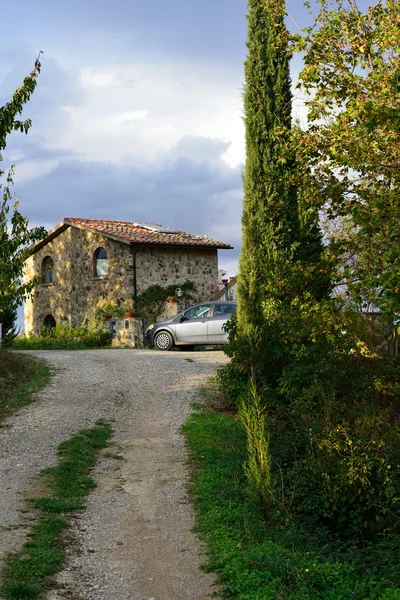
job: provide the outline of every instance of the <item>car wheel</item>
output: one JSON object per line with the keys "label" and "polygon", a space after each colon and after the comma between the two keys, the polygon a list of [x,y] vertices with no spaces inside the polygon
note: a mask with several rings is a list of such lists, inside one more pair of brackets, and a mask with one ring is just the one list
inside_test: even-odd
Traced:
{"label": "car wheel", "polygon": [[182,351],[193,351],[195,347],[194,345],[184,345],[180,346],[180,348]]}
{"label": "car wheel", "polygon": [[174,345],[174,341],[172,336],[169,332],[165,331],[160,331],[155,335],[154,340],[154,344],[157,349],[166,351],[167,350],[171,350]]}

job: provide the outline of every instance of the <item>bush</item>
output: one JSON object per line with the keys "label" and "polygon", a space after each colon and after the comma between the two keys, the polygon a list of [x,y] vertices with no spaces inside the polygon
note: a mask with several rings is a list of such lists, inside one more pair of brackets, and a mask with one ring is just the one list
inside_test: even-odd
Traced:
{"label": "bush", "polygon": [[270,417],[273,421],[271,442],[275,459],[275,474],[280,490],[277,496],[281,505],[303,519],[312,527],[325,527],[333,534],[343,538],[374,539],[378,534],[398,527],[400,512],[400,446],[399,442],[400,420],[400,376],[399,361],[388,356],[367,357],[355,353],[345,355],[331,348],[331,352],[318,353],[312,348],[302,351],[286,370],[281,382],[282,403],[280,409]]}
{"label": "bush", "polygon": [[[373,354],[360,342],[365,330],[358,314],[349,307],[342,311],[337,303],[303,304],[282,327],[286,341],[285,359],[281,364],[281,373],[276,385],[270,385],[263,373],[257,373],[257,391],[267,415],[271,458],[273,496],[282,513],[301,520],[311,533],[324,530],[327,535],[347,539],[354,537],[360,540],[374,539],[388,530],[397,530],[400,514],[400,377],[399,360],[388,355]],[[226,350],[232,361],[218,372],[218,379],[225,396],[225,405],[230,408],[237,408],[241,398],[248,398],[250,371],[248,351],[237,336],[236,320],[232,319],[228,325],[230,340]]]}
{"label": "bush", "polygon": [[147,325],[156,322],[159,316],[165,307],[165,304],[168,298],[175,296],[175,290],[179,287],[183,293],[181,301],[186,303],[193,300],[193,295],[196,291],[196,287],[194,282],[188,280],[181,284],[177,283],[166,286],[162,286],[158,284],[151,285],[138,295],[137,300],[136,307],[143,318],[147,321]]}
{"label": "bush", "polygon": [[247,356],[238,338],[237,331],[237,317],[235,313],[227,322],[223,329],[228,333],[229,343],[224,346],[224,351],[232,360],[224,366],[217,370],[217,379],[220,385],[224,395],[224,409],[236,409],[240,406],[241,400],[248,394],[250,372]]}
{"label": "bush", "polygon": [[82,326],[71,328],[66,325],[57,325],[53,328],[43,328],[39,336],[33,335],[26,337],[17,337],[13,342],[13,347],[20,349],[79,349],[104,347],[110,345],[112,336],[108,331],[99,330],[91,331]]}
{"label": "bush", "polygon": [[[192,470],[192,495],[197,513],[196,530],[207,543],[208,548],[206,569],[216,571],[222,588],[218,596],[238,600],[400,600],[398,565],[399,535],[383,535],[379,540],[358,545],[352,539],[342,542],[333,538],[326,529],[307,530],[298,515],[294,517],[288,496],[285,510],[272,509],[265,520],[249,490],[243,467],[247,461],[246,434],[240,422],[231,414],[202,410],[191,415],[183,428],[188,440]],[[279,431],[275,436],[275,442],[279,444]]]}
{"label": "bush", "polygon": [[223,391],[224,397],[224,408],[228,410],[238,409],[241,398],[247,395],[249,384],[249,376],[237,365],[232,361],[223,367],[217,370],[217,379]]}

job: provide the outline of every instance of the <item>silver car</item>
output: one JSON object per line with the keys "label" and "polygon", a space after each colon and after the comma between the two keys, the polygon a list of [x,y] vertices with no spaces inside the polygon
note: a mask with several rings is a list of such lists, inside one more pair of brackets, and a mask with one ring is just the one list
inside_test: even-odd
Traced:
{"label": "silver car", "polygon": [[191,350],[198,345],[219,345],[228,343],[227,333],[223,330],[223,326],[236,310],[237,303],[232,301],[222,301],[214,302],[210,301],[201,303],[186,310],[177,316],[169,318],[151,325],[147,328],[145,336],[147,344],[162,350],[170,350],[175,346],[182,346],[186,350]]}

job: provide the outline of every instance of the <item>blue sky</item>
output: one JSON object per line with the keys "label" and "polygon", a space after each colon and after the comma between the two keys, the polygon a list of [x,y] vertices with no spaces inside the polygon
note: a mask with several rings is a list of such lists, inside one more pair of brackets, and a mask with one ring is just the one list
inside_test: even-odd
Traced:
{"label": "blue sky", "polygon": [[[103,218],[139,221],[153,221],[199,234],[205,234],[235,246],[235,250],[220,252],[220,266],[235,276],[239,251],[242,191],[241,174],[244,156],[244,133],[242,119],[243,64],[246,52],[246,0],[240,0],[147,0],[68,0],[21,0],[2,6],[3,29],[0,44],[0,105],[4,104],[32,65],[39,50],[43,50],[42,69],[37,90],[24,113],[34,121],[29,135],[13,134],[4,155],[6,161],[15,161],[17,168],[15,187],[22,211],[32,223],[52,227],[66,217]],[[288,12],[301,27],[309,23],[308,13],[297,0],[288,0]],[[295,82],[300,62],[293,62],[293,78]],[[299,98],[295,109],[302,115],[302,102]]]}

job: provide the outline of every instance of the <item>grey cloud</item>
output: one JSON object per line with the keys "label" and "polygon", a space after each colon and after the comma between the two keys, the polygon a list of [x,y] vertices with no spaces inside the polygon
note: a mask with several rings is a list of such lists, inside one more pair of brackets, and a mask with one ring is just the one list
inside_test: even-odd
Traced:
{"label": "grey cloud", "polygon": [[[46,131],[51,129],[53,140],[57,141],[57,132],[65,131],[68,127],[69,119],[68,113],[61,109],[60,106],[73,105],[79,104],[83,100],[82,90],[73,71],[68,71],[62,68],[59,63],[49,56],[43,55],[42,59],[42,69],[36,89],[29,102],[25,105],[22,117],[32,119],[32,124],[28,142],[24,139],[20,146],[33,148],[35,144],[39,147],[42,142],[38,132]],[[12,95],[32,69],[36,56],[25,50],[17,50],[9,53],[7,61],[7,72],[1,80],[0,107],[9,100]],[[13,134],[8,143],[8,148],[18,146],[19,134]]]}
{"label": "grey cloud", "polygon": [[[163,160],[145,165],[107,163],[103,162],[82,162],[76,157],[60,160],[58,166],[49,173],[17,184],[16,188],[22,211],[31,222],[56,224],[67,216],[158,222],[195,233],[212,235],[221,230],[225,232],[223,241],[230,243],[238,249],[240,243],[239,234],[242,188],[240,167],[231,169],[220,157],[227,147],[223,141],[199,138],[198,160],[184,154],[185,147],[195,154],[196,138],[182,139]],[[208,159],[203,158],[207,146],[210,150]]]}
{"label": "grey cloud", "polygon": [[[23,39],[40,40],[44,50],[57,44],[61,38],[72,54],[84,50],[85,56],[101,54],[103,64],[109,54],[136,52],[150,56],[170,54],[177,56],[188,55],[202,59],[209,56],[214,60],[227,61],[233,58],[240,60],[244,53],[246,0],[204,0],[198,3],[187,0],[174,0],[170,2],[155,0],[146,3],[141,0],[120,0],[112,5],[106,0],[70,0],[66,2],[35,0],[35,7],[32,11],[31,0],[22,0],[17,3],[9,3],[7,10],[8,22],[19,22],[18,32]],[[30,18],[21,21],[21,14],[28,13]],[[97,37],[95,48],[93,42]]]}
{"label": "grey cloud", "polygon": [[212,159],[215,160],[220,159],[221,155],[225,153],[232,143],[216,138],[188,136],[184,136],[170,151],[170,156],[183,157],[189,157],[195,160],[208,160]]}

